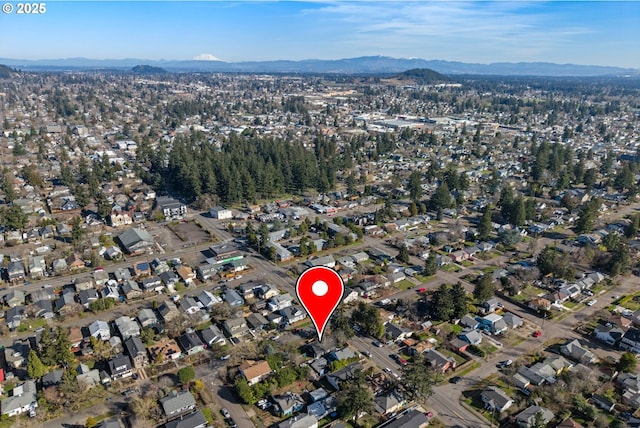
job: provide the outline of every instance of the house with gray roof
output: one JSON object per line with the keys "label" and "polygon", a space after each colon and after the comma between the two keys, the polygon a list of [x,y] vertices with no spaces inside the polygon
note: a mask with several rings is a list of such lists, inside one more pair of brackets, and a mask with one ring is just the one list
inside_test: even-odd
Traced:
{"label": "house with gray roof", "polygon": [[126,340],[131,337],[140,335],[140,327],[136,321],[132,318],[127,316],[122,316],[115,319],[114,323],[123,340]]}
{"label": "house with gray roof", "polygon": [[163,426],[166,428],[206,428],[208,424],[206,419],[200,410],[195,411],[195,412],[185,415],[180,416],[180,417],[168,422]]}
{"label": "house with gray roof", "polygon": [[13,388],[11,396],[2,400],[0,403],[1,414],[11,417],[35,410],[38,406],[36,392],[37,394],[35,381],[29,380],[19,384]]}
{"label": "house with gray roof", "polygon": [[491,386],[485,389],[481,394],[481,398],[483,402],[486,409],[497,412],[502,412],[506,410],[514,404],[514,400],[498,387]]}
{"label": "house with gray roof", "polygon": [[132,361],[133,367],[138,368],[146,366],[149,362],[146,348],[138,336],[130,337],[123,342],[124,348]]}
{"label": "house with gray roof", "polygon": [[212,346],[213,344],[224,345],[226,344],[226,340],[221,330],[217,326],[212,324],[199,332],[203,342],[209,346]]}
{"label": "house with gray roof", "polygon": [[179,391],[181,392],[171,391],[167,396],[159,400],[161,406],[167,418],[171,420],[191,411],[196,408],[196,403],[192,394],[188,391]]}
{"label": "house with gray roof", "polygon": [[[521,412],[516,416],[516,422],[519,428],[530,428],[534,427],[536,422],[536,418],[541,418],[544,424],[548,424],[555,416],[551,411],[543,407],[534,405],[527,408]],[[536,415],[540,414],[540,416]]]}
{"label": "house with gray roof", "polygon": [[117,236],[117,239],[124,250],[127,254],[134,255],[138,255],[147,253],[151,251],[155,248],[156,244],[152,236],[145,230],[137,228],[131,228]]}

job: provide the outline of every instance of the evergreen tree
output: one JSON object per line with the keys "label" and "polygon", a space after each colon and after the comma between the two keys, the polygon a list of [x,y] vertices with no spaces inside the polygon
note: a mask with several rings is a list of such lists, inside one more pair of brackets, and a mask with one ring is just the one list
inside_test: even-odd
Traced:
{"label": "evergreen tree", "polygon": [[483,302],[493,297],[495,289],[494,284],[492,278],[488,275],[484,275],[479,279],[475,285],[473,292],[474,298],[479,302]]}
{"label": "evergreen tree", "polygon": [[462,318],[468,312],[467,303],[467,293],[462,283],[458,281],[451,288],[451,297],[453,304],[453,318]]}
{"label": "evergreen tree", "polygon": [[413,171],[409,178],[409,185],[410,199],[415,203],[419,202],[422,195],[421,179],[421,175],[419,171]]}
{"label": "evergreen tree", "polygon": [[400,248],[398,256],[397,259],[403,263],[409,263],[409,252],[407,247],[404,243]]}
{"label": "evergreen tree", "polygon": [[425,400],[433,394],[433,388],[436,383],[436,376],[425,356],[423,355],[417,357],[410,363],[402,367],[402,378],[401,382],[405,392],[410,400]]}
{"label": "evergreen tree", "polygon": [[492,214],[491,206],[488,204],[486,207],[478,225],[478,234],[480,240],[485,240],[489,239],[492,231],[492,218],[491,212]]}
{"label": "evergreen tree", "polygon": [[425,262],[424,271],[425,275],[430,276],[434,276],[437,272],[437,257],[435,252],[431,251],[428,256]]}
{"label": "evergreen tree", "polygon": [[433,209],[438,210],[449,208],[451,205],[451,197],[449,189],[447,183],[443,181],[437,188],[432,197],[430,203]]}
{"label": "evergreen tree", "polygon": [[28,356],[27,369],[27,373],[29,377],[34,380],[40,379],[45,373],[46,369],[44,365],[40,359],[35,351],[31,349]]}
{"label": "evergreen tree", "polygon": [[454,310],[454,306],[450,287],[446,284],[441,284],[439,288],[433,293],[431,305],[433,317],[439,320],[448,321],[452,319]]}

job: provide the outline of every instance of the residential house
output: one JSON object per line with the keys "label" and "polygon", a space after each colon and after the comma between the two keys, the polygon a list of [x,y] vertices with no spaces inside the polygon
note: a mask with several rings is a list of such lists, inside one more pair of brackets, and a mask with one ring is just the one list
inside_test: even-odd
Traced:
{"label": "residential house", "polygon": [[223,321],[222,326],[224,330],[228,337],[233,338],[238,338],[250,333],[247,323],[243,317],[238,318],[229,319]]}
{"label": "residential house", "polygon": [[122,316],[115,319],[114,322],[115,326],[123,340],[127,340],[128,338],[140,335],[140,327],[137,322],[133,318],[126,316]]}
{"label": "residential house", "polygon": [[362,364],[359,362],[354,362],[339,370],[329,374],[326,377],[327,382],[336,390],[340,390],[340,385],[345,381],[353,379],[357,372],[362,371]]}
{"label": "residential house", "polygon": [[146,349],[139,337],[135,336],[130,337],[123,342],[124,347],[132,362],[134,368],[138,368],[146,366],[149,362]]}
{"label": "residential house", "polygon": [[59,385],[62,381],[64,370],[59,369],[51,371],[44,375],[41,379],[41,384],[42,388],[45,388],[53,386]]}
{"label": "residential house", "polygon": [[199,410],[194,412],[186,415],[182,415],[174,420],[168,422],[163,426],[166,428],[205,428],[209,426],[207,421],[205,417],[201,411]]}
{"label": "residential house", "polygon": [[34,317],[37,318],[51,319],[54,317],[53,304],[51,300],[38,300],[30,306]]}
{"label": "residential house", "polygon": [[486,409],[491,411],[500,413],[505,411],[514,404],[514,400],[498,387],[487,387],[481,394],[481,398],[483,402]]}
{"label": "residential house", "polygon": [[204,350],[205,346],[201,340],[195,332],[191,331],[192,332],[186,332],[178,337],[177,341],[183,350],[186,355],[193,355],[201,352]]}
{"label": "residential house", "polygon": [[477,330],[464,330],[458,337],[462,340],[469,344],[474,345],[478,345],[481,343],[483,338],[481,333]]}
{"label": "residential house", "polygon": [[102,299],[110,298],[116,301],[118,301],[120,297],[120,295],[117,287],[113,282],[111,283],[115,285],[107,285],[100,290],[100,295]]}
{"label": "residential house", "polygon": [[217,326],[212,324],[199,332],[202,339],[205,344],[210,347],[215,344],[222,346],[226,344],[226,340],[221,330]]}
{"label": "residential house", "polygon": [[86,290],[94,289],[94,281],[92,276],[86,276],[75,278],[74,280],[75,290],[78,292],[85,290]]}
{"label": "residential house", "polygon": [[142,289],[146,291],[154,291],[159,292],[163,290],[163,285],[161,279],[157,276],[151,276],[146,278],[141,279],[140,282]]}
{"label": "residential house", "polygon": [[271,312],[276,312],[291,306],[293,303],[293,299],[289,293],[286,293],[281,295],[277,295],[271,298],[268,303],[268,307]]}
{"label": "residential house", "polygon": [[616,326],[608,327],[599,325],[594,328],[593,334],[595,338],[612,346],[613,346],[619,343],[625,333],[624,330]]}
{"label": "residential house", "polygon": [[138,284],[138,283],[130,279],[125,281],[121,286],[122,293],[128,301],[129,300],[143,297],[143,293]]}
{"label": "residential house", "polygon": [[8,264],[6,268],[6,272],[7,278],[9,282],[14,283],[25,280],[25,270],[24,266],[21,261],[17,260],[18,261],[12,261]]}
{"label": "residential house", "polygon": [[46,271],[46,264],[44,256],[30,256],[28,260],[29,274],[32,279],[37,279],[41,278],[45,275]]}
{"label": "residential house", "polygon": [[478,321],[473,317],[468,314],[463,316],[460,320],[459,324],[469,329],[473,330],[478,329],[480,325]]}
{"label": "residential house", "polygon": [[182,265],[176,269],[177,274],[182,281],[187,285],[188,285],[192,284],[196,277],[196,273],[192,270],[192,268],[188,266]]}
{"label": "residential house", "polygon": [[136,263],[132,266],[133,272],[136,277],[143,277],[150,276],[152,272],[151,270],[151,266],[149,262],[143,261],[144,262],[140,262]]}
{"label": "residential house", "polygon": [[55,300],[55,309],[62,317],[75,311],[75,293],[68,291],[62,294],[59,298]]}
{"label": "residential house", "polygon": [[85,308],[89,308],[90,304],[95,301],[99,299],[97,292],[94,288],[89,288],[91,289],[81,290],[78,294],[78,300],[81,305]]}
{"label": "residential house", "polygon": [[426,428],[429,424],[429,418],[423,412],[417,411],[412,411],[410,412],[404,412],[393,418],[391,421],[384,425],[384,428]]}
{"label": "residential house", "polygon": [[212,278],[216,275],[219,266],[209,262],[205,262],[196,268],[196,272],[197,278],[202,281],[206,281]]}
{"label": "residential house", "polygon": [[23,320],[27,318],[25,311],[25,306],[19,305],[21,306],[15,306],[8,309],[5,314],[6,323],[10,330],[14,330],[18,328]]}
{"label": "residential house", "polygon": [[85,266],[84,260],[83,260],[81,255],[76,253],[73,253],[65,259],[66,265],[65,271],[67,269],[68,269],[72,271],[83,269]]}
{"label": "residential house", "polygon": [[69,269],[67,263],[65,259],[59,258],[61,259],[57,259],[53,260],[52,264],[52,268],[55,275],[61,275],[67,271]]}
{"label": "residential house", "polygon": [[[539,417],[544,424],[548,424],[555,416],[551,411],[545,408],[536,405],[532,405],[521,412],[516,416],[516,422],[519,428],[533,428],[536,424]],[[540,414],[540,416],[536,415]]]}
{"label": "residential house", "polygon": [[523,324],[523,319],[520,317],[510,312],[508,312],[503,315],[503,319],[507,327],[513,329],[521,327]]}
{"label": "residential house", "polygon": [[201,308],[200,304],[192,297],[188,296],[180,300],[178,304],[182,310],[188,315],[192,315],[198,312]]}
{"label": "residential house", "polygon": [[179,391],[181,392],[172,391],[166,396],[159,400],[161,407],[162,407],[166,417],[170,420],[174,419],[195,409],[196,407],[196,403],[194,397],[189,391]]}
{"label": "residential house", "polygon": [[595,394],[588,400],[591,404],[605,411],[610,413],[614,410],[616,403],[605,397],[599,394]]}
{"label": "residential house", "polygon": [[630,328],[623,334],[618,346],[620,349],[631,352],[636,354],[640,354],[640,329]]}
{"label": "residential house", "polygon": [[246,317],[246,321],[249,327],[255,331],[260,331],[264,329],[269,323],[269,322],[262,314],[258,313],[252,313]]}
{"label": "residential house", "polygon": [[494,298],[492,298],[482,303],[481,307],[483,311],[485,314],[489,314],[496,311],[496,310],[502,306],[498,300]]}
{"label": "residential house", "polygon": [[239,370],[246,379],[249,385],[253,385],[259,382],[268,376],[272,371],[267,361],[263,360],[259,361],[246,360],[239,366]]}
{"label": "residential house", "polygon": [[94,282],[98,287],[105,285],[109,280],[109,276],[108,272],[101,268],[100,269],[96,269],[92,274]]}
{"label": "residential house", "polygon": [[108,363],[109,376],[110,376],[112,380],[117,380],[132,376],[132,368],[130,359],[126,356],[122,354],[118,354],[109,360]]}
{"label": "residential house", "polygon": [[336,264],[336,262],[332,255],[326,255],[328,256],[317,257],[306,262],[305,263],[306,266],[311,267],[323,266],[329,268],[334,268]]}
{"label": "residential house", "polygon": [[396,388],[381,395],[377,396],[374,400],[374,407],[377,412],[383,415],[388,415],[396,412],[403,408],[406,403],[406,401],[404,397]]}
{"label": "residential house", "polygon": [[13,307],[25,304],[25,293],[20,290],[12,290],[2,297],[6,306]]}
{"label": "residential house", "polygon": [[235,290],[231,289],[226,289],[224,293],[223,294],[223,300],[229,304],[232,307],[240,306],[244,305],[244,301],[242,298]]}
{"label": "residential house", "polygon": [[1,414],[10,417],[16,416],[28,412],[34,411],[38,406],[36,392],[36,385],[34,381],[29,380],[19,384],[13,388],[11,396],[2,400],[0,403],[0,408]]}
{"label": "residential house", "polygon": [[507,330],[507,326],[502,316],[494,313],[490,313],[490,314],[483,317],[478,320],[480,323],[481,328],[493,334],[501,334]]}
{"label": "residential house", "polygon": [[172,321],[176,319],[180,316],[180,313],[176,307],[173,303],[167,300],[162,302],[158,307],[158,312],[160,316],[165,324]]}
{"label": "residential house", "polygon": [[291,392],[288,392],[283,394],[275,396],[276,395],[271,396],[271,401],[273,401],[275,405],[275,412],[282,417],[288,416],[303,409],[305,404],[305,403],[299,395]]}
{"label": "residential house", "polygon": [[87,386],[89,388],[99,385],[101,381],[99,371],[98,369],[89,369],[89,367],[84,364],[80,364],[76,369],[77,377],[76,375],[76,380],[79,384]]}
{"label": "residential house", "polygon": [[591,364],[597,362],[596,356],[590,351],[582,346],[579,340],[576,339],[561,346],[560,349],[561,354],[566,356],[576,361],[583,364]]}
{"label": "residential house", "polygon": [[399,341],[403,340],[411,335],[412,331],[408,329],[398,326],[390,322],[384,323],[385,332],[385,336],[394,341]]}
{"label": "residential house", "polygon": [[143,308],[138,312],[137,319],[139,323],[142,328],[155,328],[158,324],[159,321],[155,313],[152,309],[148,308]]}
{"label": "residential house", "polygon": [[88,326],[90,336],[103,341],[108,341],[111,337],[110,329],[108,325],[105,321],[97,320],[92,323]]}
{"label": "residential house", "polygon": [[273,428],[318,428],[318,417],[310,412],[306,413],[299,414],[291,418],[285,420],[281,422]]}
{"label": "residential house", "polygon": [[217,304],[222,303],[222,299],[219,297],[206,290],[202,290],[196,297],[198,301],[202,304],[204,308],[210,309]]}
{"label": "residential house", "polygon": [[455,369],[456,365],[456,362],[454,358],[444,356],[443,354],[436,350],[431,349],[425,354],[427,362],[434,368],[444,373],[445,372],[450,369]]}
{"label": "residential house", "polygon": [[158,362],[173,360],[177,360],[182,356],[182,352],[180,348],[174,339],[165,338],[154,345],[150,346],[148,350],[152,360]]}
{"label": "residential house", "polygon": [[307,314],[305,310],[298,306],[291,306],[280,310],[279,312],[283,317],[283,324],[290,325],[302,320],[306,318]]}

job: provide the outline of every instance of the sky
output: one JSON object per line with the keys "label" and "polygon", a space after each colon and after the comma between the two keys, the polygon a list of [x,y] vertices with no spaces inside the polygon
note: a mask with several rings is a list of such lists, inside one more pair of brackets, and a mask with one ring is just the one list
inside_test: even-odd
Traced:
{"label": "sky", "polygon": [[0,13],[0,58],[25,59],[53,59],[79,57],[98,59],[121,59],[125,58],[182,60],[212,56],[229,62],[273,60],[335,59],[374,55],[481,63],[535,61],[640,68],[640,2],[636,1],[442,1],[347,1],[337,0],[315,1],[178,1],[45,1],[46,12],[38,15],[16,14],[17,2],[0,0],[0,4],[13,6],[12,13]]}

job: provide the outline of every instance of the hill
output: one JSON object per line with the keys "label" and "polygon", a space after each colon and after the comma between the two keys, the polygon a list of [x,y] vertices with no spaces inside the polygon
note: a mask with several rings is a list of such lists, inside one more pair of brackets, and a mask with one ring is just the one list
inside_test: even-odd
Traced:
{"label": "hill", "polygon": [[429,84],[450,82],[452,80],[446,76],[431,69],[425,68],[417,68],[415,69],[411,69],[401,73],[395,76],[396,79],[403,81],[410,80],[417,84]]}
{"label": "hill", "polygon": [[162,74],[167,73],[167,71],[161,67],[157,67],[148,65],[137,65],[132,68],[133,73],[144,74]]}
{"label": "hill", "polygon": [[0,78],[9,78],[13,75],[11,74],[17,73],[17,70],[11,68],[5,65],[0,64]]}

